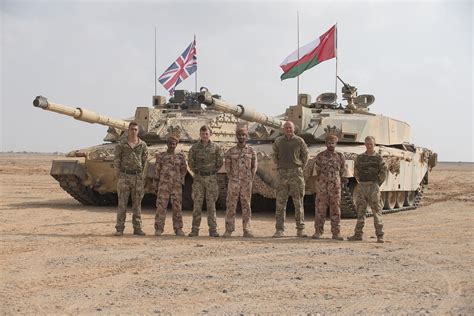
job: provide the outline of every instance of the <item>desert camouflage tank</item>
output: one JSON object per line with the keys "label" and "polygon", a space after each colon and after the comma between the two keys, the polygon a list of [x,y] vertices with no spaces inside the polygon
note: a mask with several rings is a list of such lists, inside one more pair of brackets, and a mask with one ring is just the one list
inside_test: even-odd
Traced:
{"label": "desert camouflage tank", "polygon": [[[181,133],[181,140],[177,150],[187,154],[192,144],[199,139],[199,128],[203,125],[209,125],[213,132],[212,140],[216,142],[225,150],[235,145],[235,130],[240,120],[233,115],[212,109],[202,108],[197,99],[197,94],[181,90],[176,90],[173,97],[167,102],[165,96],[153,96],[153,107],[137,107],[133,118],[125,120],[110,118],[80,107],[72,107],[50,102],[45,98],[39,95],[33,102],[33,106],[72,117],[85,122],[101,124],[109,127],[103,144],[72,151],[66,157],[53,160],[50,174],[57,180],[62,188],[78,201],[85,205],[113,205],[117,203],[116,185],[117,181],[113,167],[114,151],[116,144],[122,137],[126,137],[129,121],[136,121],[140,127],[140,138],[147,143],[149,151],[149,159],[146,166],[145,199],[154,203],[158,179],[155,170],[155,154],[166,150],[167,134],[174,129],[179,129]],[[192,208],[191,192],[192,176],[190,172],[186,177],[185,186],[183,192],[183,208],[188,209]],[[227,180],[223,168],[218,175],[220,187],[220,193],[218,202],[222,208],[225,203]]]}
{"label": "desert camouflage tank", "polygon": [[410,127],[407,123],[381,115],[372,114],[367,107],[375,101],[374,95],[357,95],[357,88],[344,83],[342,90],[343,99],[347,101],[346,105],[336,104],[336,93],[323,93],[312,104],[308,94],[299,94],[298,104],[287,108],[285,114],[279,117],[270,117],[242,105],[235,105],[213,97],[204,90],[197,98],[210,109],[230,113],[239,118],[252,122],[249,127],[250,140],[258,154],[258,167],[257,176],[253,185],[253,209],[275,207],[275,189],[277,185],[277,176],[276,167],[271,157],[273,140],[282,134],[283,119],[295,123],[297,134],[305,140],[309,149],[310,159],[305,169],[306,188],[305,207],[314,210],[315,190],[315,183],[313,175],[314,158],[320,152],[326,149],[325,138],[328,134],[335,134],[339,139],[337,150],[344,154],[346,161],[346,171],[345,176],[348,180],[343,187],[341,205],[342,217],[355,217],[356,213],[352,196],[356,181],[353,176],[354,158],[365,151],[364,140],[366,136],[373,136],[376,140],[376,151],[382,155],[389,169],[387,177],[381,187],[384,213],[402,211],[416,208],[423,194],[423,187],[428,183],[429,173],[437,162],[437,154],[428,149],[410,144]]}

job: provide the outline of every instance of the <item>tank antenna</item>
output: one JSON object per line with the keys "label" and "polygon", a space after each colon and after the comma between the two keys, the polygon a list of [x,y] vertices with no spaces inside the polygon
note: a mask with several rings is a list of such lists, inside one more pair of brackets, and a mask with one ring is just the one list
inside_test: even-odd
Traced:
{"label": "tank antenna", "polygon": [[157,54],[156,45],[156,37],[157,29],[155,25],[154,42],[154,64],[155,68],[154,79],[154,94],[156,97],[157,93],[157,73],[156,58]]}

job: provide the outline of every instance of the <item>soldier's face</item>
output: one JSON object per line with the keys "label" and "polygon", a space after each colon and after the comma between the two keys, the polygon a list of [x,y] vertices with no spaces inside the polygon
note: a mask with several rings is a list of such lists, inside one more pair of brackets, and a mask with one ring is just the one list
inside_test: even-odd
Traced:
{"label": "soldier's face", "polygon": [[365,143],[366,150],[369,152],[373,152],[374,150],[375,144],[374,140],[370,139],[368,140],[366,140]]}
{"label": "soldier's face", "polygon": [[209,130],[205,130],[207,131],[200,131],[200,139],[205,142],[209,141],[211,136],[211,134]]}
{"label": "soldier's face", "polygon": [[248,134],[245,132],[240,132],[236,133],[236,135],[237,139],[240,144],[244,144],[246,143],[248,138]]}
{"label": "soldier's face", "polygon": [[294,125],[290,123],[285,123],[283,127],[285,136],[290,137],[294,135]]}
{"label": "soldier's face", "polygon": [[173,150],[175,149],[177,145],[177,141],[173,139],[169,139],[167,142],[167,146],[169,150]]}
{"label": "soldier's face", "polygon": [[330,151],[334,151],[337,143],[336,141],[326,141],[326,145],[328,150]]}
{"label": "soldier's face", "polygon": [[128,130],[129,135],[132,137],[137,137],[138,135],[139,130],[138,126],[134,125],[135,126],[130,126]]}

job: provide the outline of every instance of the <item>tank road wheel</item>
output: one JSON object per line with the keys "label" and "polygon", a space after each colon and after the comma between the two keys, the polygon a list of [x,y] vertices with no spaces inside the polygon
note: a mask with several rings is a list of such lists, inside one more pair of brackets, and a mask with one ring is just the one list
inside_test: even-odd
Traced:
{"label": "tank road wheel", "polygon": [[405,205],[404,204],[406,197],[406,192],[404,191],[398,191],[400,192],[396,192],[397,197],[396,204],[396,208],[401,208]]}
{"label": "tank road wheel", "polygon": [[411,191],[407,192],[404,205],[407,206],[411,206],[409,207],[415,206],[415,202],[416,192],[414,191]]}
{"label": "tank road wheel", "polygon": [[385,193],[386,197],[384,205],[384,209],[388,210],[392,210],[395,208],[397,200],[397,192],[391,191]]}

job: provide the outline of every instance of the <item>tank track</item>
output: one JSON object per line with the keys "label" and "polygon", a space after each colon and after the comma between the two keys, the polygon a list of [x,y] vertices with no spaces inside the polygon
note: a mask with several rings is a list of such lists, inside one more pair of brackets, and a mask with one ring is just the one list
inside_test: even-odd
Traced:
{"label": "tank track", "polygon": [[[346,218],[356,218],[357,214],[351,190],[348,186],[344,186],[342,190],[341,205],[341,217]],[[421,202],[423,195],[424,185],[423,182],[417,190],[416,189],[414,205],[412,206],[406,206],[397,208],[389,209],[382,209],[382,214],[387,214],[399,212],[412,210],[417,208]],[[372,210],[368,210],[366,214],[367,218],[373,216]]]}
{"label": "tank track", "polygon": [[75,199],[84,205],[93,206],[110,206],[117,205],[117,194],[113,193],[101,194],[86,186],[84,186],[79,178],[73,175],[59,175],[54,177],[59,183],[62,189],[64,190]]}

